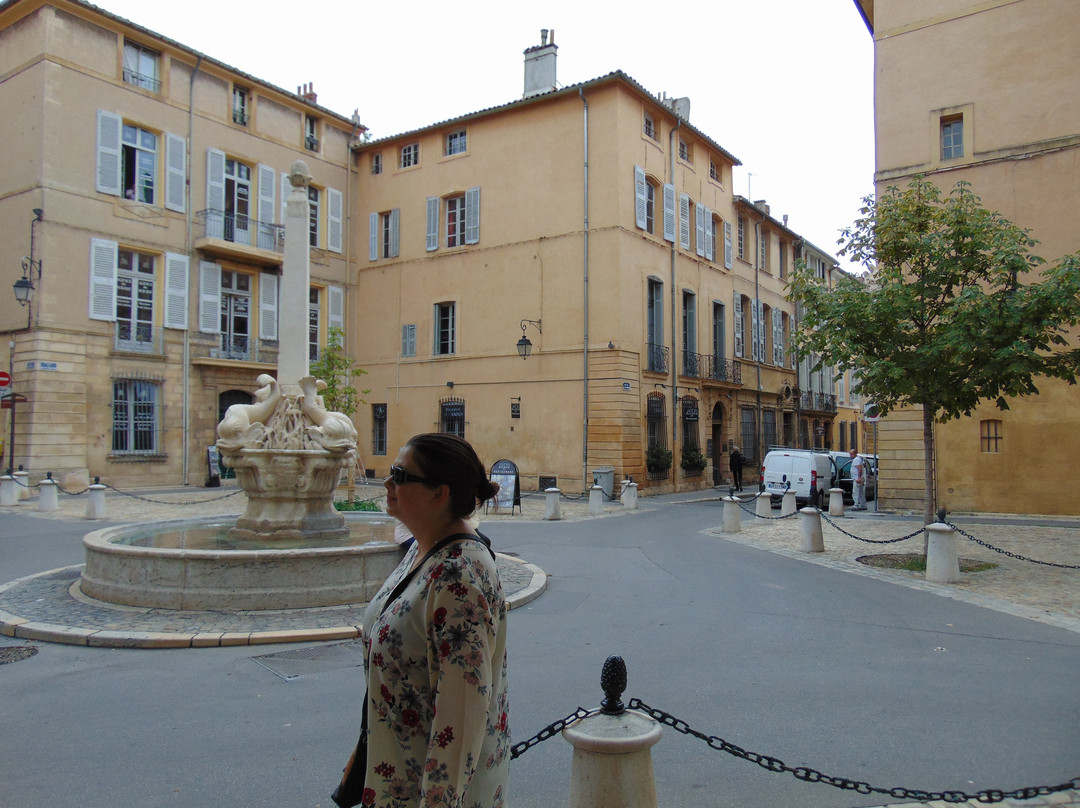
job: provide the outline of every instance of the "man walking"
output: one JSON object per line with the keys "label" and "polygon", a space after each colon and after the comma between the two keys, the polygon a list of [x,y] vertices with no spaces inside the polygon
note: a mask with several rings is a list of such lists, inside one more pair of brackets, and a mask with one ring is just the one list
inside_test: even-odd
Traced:
{"label": "man walking", "polygon": [[852,480],[854,505],[852,510],[861,511],[867,510],[865,493],[866,477],[866,463],[865,459],[858,455],[857,451],[853,449],[848,453],[852,459],[850,466],[850,475]]}
{"label": "man walking", "polygon": [[738,491],[742,491],[742,471],[744,464],[744,458],[737,446],[734,446],[730,454],[729,465],[733,479],[733,485]]}

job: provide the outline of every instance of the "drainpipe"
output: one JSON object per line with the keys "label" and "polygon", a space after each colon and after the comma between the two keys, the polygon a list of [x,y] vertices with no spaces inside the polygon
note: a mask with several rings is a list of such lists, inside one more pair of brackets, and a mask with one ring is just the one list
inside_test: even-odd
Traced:
{"label": "drainpipe", "polygon": [[[763,214],[755,224],[756,245],[755,268],[755,288],[754,313],[758,320],[753,339],[758,344],[760,330],[762,326],[761,317],[759,276],[761,269],[761,253],[762,225],[765,218]],[[755,363],[757,380],[756,401],[756,413],[758,441],[758,447],[761,451],[759,459],[764,460],[764,446],[762,400],[761,367],[763,344],[759,344]]]}
{"label": "drainpipe", "polygon": [[[188,135],[186,146],[185,208],[186,214],[186,251],[189,261],[189,291],[192,284],[192,279],[198,275],[191,266],[193,259],[191,175],[193,127],[193,100],[195,79],[203,59],[200,55],[191,74],[189,85]],[[189,327],[183,332],[182,376],[182,484],[186,486],[189,482],[189,452],[190,432],[189,428],[190,410],[190,372],[191,364]]]}
{"label": "drainpipe", "polygon": [[[671,242],[670,257],[671,314],[672,376],[672,445],[671,449],[673,456],[672,465],[673,485],[677,490],[677,473],[678,461],[678,401],[677,332],[676,315],[677,311],[676,272],[676,264],[678,232],[676,232],[676,241]],[[677,132],[681,127],[682,119],[676,115],[677,124],[669,133],[669,174],[670,182],[674,187],[675,173],[675,140]],[[676,212],[678,209],[678,197],[676,196]]]}
{"label": "drainpipe", "polygon": [[583,281],[583,425],[582,448],[582,477],[585,492],[589,490],[588,467],[588,431],[589,419],[588,415],[589,397],[589,359],[588,355],[589,339],[589,187],[588,103],[583,94],[583,88],[579,88],[579,97],[583,103],[583,134],[584,154],[583,177],[584,211]]}

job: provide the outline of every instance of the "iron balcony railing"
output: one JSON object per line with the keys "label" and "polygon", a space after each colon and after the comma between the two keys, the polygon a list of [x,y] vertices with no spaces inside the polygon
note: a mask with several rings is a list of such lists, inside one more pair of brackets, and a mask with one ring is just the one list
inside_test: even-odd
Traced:
{"label": "iron balcony railing", "polygon": [[647,344],[648,362],[647,370],[655,372],[667,373],[669,366],[668,362],[669,354],[669,350],[666,346],[651,343]]}
{"label": "iron balcony railing", "polygon": [[220,334],[215,336],[207,335],[192,343],[191,352],[193,358],[203,358],[248,361],[267,364],[276,364],[278,357],[278,341],[264,340],[245,336]]}
{"label": "iron balcony railing", "polygon": [[702,373],[706,364],[707,356],[693,352],[683,350],[683,366],[682,375],[689,377],[699,377]]}
{"label": "iron balcony railing", "polygon": [[163,82],[154,76],[140,73],[130,68],[125,67],[123,70],[123,81],[127,83],[155,93],[159,93]]}
{"label": "iron balcony railing", "polygon": [[801,409],[829,413],[836,412],[837,408],[835,395],[818,392],[808,391],[802,391],[800,395],[800,405]]}
{"label": "iron balcony railing", "polygon": [[705,362],[701,376],[705,379],[740,384],[742,383],[741,374],[741,365],[733,360],[719,358],[714,355],[708,355],[703,358]]}
{"label": "iron balcony railing", "polygon": [[284,226],[258,220],[242,214],[232,214],[211,208],[197,212],[196,217],[203,230],[202,237],[222,239],[231,242],[282,253],[284,242]]}
{"label": "iron balcony railing", "polygon": [[129,352],[160,355],[164,353],[163,332],[162,328],[155,327],[147,323],[136,323],[117,321],[115,325],[114,340],[114,350],[121,352]]}

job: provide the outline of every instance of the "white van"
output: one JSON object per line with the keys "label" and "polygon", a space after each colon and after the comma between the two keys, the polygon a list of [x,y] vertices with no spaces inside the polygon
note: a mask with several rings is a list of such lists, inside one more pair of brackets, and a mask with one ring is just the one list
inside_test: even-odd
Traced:
{"label": "white van", "polygon": [[818,507],[826,501],[835,473],[835,463],[827,452],[789,449],[778,449],[769,452],[766,456],[761,470],[763,490],[769,494],[773,504],[778,503],[788,488],[794,489],[797,504]]}

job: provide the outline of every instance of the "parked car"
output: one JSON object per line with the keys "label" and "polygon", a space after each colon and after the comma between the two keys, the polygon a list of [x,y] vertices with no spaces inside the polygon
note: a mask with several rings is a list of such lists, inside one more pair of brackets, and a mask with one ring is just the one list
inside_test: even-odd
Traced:
{"label": "parked car", "polygon": [[[831,452],[836,472],[832,487],[840,487],[843,491],[844,502],[849,504],[854,502],[853,487],[850,471],[852,459],[848,452]],[[876,455],[859,454],[866,462],[866,499],[870,501],[876,499],[876,490],[878,459]]]}
{"label": "parked car", "polygon": [[818,507],[825,502],[835,474],[835,462],[828,452],[790,449],[777,449],[769,452],[766,456],[761,469],[763,490],[769,493],[772,504],[777,506],[788,487],[795,491],[796,504]]}

